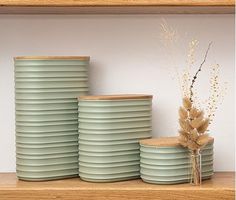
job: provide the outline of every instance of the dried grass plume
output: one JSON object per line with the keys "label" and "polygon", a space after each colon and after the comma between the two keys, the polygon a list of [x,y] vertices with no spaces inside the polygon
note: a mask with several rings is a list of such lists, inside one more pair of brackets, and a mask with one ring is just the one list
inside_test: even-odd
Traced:
{"label": "dried grass plume", "polygon": [[179,132],[180,138],[179,136],[179,141],[181,145],[188,148],[193,151],[200,149],[206,145],[209,139],[209,137],[207,133],[207,129],[209,124],[209,118],[205,118],[204,116],[204,112],[194,107],[190,99],[191,98],[186,97],[184,98],[183,99],[183,104],[184,105],[179,108],[179,120],[180,128]]}

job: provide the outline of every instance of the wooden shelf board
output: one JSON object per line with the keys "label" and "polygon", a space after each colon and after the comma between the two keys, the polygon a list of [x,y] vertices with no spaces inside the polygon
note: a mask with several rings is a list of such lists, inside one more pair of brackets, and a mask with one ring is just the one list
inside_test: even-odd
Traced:
{"label": "wooden shelf board", "polygon": [[227,6],[234,5],[234,0],[52,0],[1,0],[0,5],[7,6]]}
{"label": "wooden shelf board", "polygon": [[88,0],[45,0],[0,0],[0,13],[5,14],[145,14],[168,13],[182,13],[186,14],[191,13],[196,13],[203,14],[208,13],[212,14],[217,13],[221,14],[228,13],[234,13],[234,9],[235,1],[233,0]]}
{"label": "wooden shelf board", "polygon": [[165,185],[157,185],[144,183],[140,179],[136,180],[111,183],[90,183],[82,181],[78,178],[60,180],[43,182],[26,182],[17,180],[15,173],[0,173],[0,199],[9,200],[11,199],[18,200],[32,199],[37,200],[50,200],[54,199],[73,200],[90,200],[94,199],[105,200],[141,200],[145,199],[152,200],[165,200],[170,199],[181,200],[185,199],[192,200],[233,200],[235,195],[235,190],[234,186],[235,182],[235,176],[234,172],[217,172],[211,180],[204,181],[200,187],[196,186],[192,186],[189,184]]}

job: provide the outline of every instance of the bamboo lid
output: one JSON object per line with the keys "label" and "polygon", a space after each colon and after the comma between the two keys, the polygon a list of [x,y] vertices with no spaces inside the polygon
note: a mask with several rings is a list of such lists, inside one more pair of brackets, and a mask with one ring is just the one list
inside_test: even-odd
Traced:
{"label": "bamboo lid", "polygon": [[124,94],[120,95],[97,95],[85,96],[81,96],[77,98],[80,100],[125,100],[142,99],[152,99],[153,96],[152,95],[136,94]]}
{"label": "bamboo lid", "polygon": [[[178,140],[178,137],[162,137],[160,138],[154,138],[142,140],[140,142],[141,145],[143,145],[155,147],[176,147],[181,146]],[[212,143],[214,142],[214,138],[213,137],[209,137],[209,139],[208,143]]]}
{"label": "bamboo lid", "polygon": [[87,61],[91,58],[88,56],[17,56],[19,57],[14,57],[14,60],[76,60]]}

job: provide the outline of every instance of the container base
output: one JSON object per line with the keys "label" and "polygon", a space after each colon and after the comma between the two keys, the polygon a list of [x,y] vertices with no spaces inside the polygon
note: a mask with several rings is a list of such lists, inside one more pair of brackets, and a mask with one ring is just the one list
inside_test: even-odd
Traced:
{"label": "container base", "polygon": [[82,180],[88,182],[104,183],[109,183],[122,181],[126,181],[136,179],[140,179],[140,176],[134,176],[132,177],[117,178],[111,179],[93,179],[82,177],[79,178]]}
{"label": "container base", "polygon": [[[190,183],[190,180],[186,180],[172,181],[157,181],[149,180],[142,178],[142,181],[146,183],[152,184],[163,185],[168,185],[179,184]],[[207,176],[201,179],[204,180],[202,181],[209,179],[211,179],[212,176]]]}
{"label": "container base", "polygon": [[59,180],[63,179],[76,178],[76,177],[79,178],[78,174],[73,174],[75,175],[61,176],[54,177],[42,178],[33,178],[21,177],[17,176],[18,179],[22,181],[37,182],[48,181]]}

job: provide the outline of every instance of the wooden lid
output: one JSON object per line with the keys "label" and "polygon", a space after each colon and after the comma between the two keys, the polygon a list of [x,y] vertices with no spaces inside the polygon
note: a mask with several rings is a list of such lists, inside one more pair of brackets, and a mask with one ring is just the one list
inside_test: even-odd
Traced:
{"label": "wooden lid", "polygon": [[[141,139],[140,144],[143,145],[157,147],[176,147],[181,146],[178,140],[178,137],[163,137],[159,138],[155,138],[142,140]],[[209,136],[209,140],[208,143],[212,143],[214,142],[214,138],[210,137]]]}
{"label": "wooden lid", "polygon": [[77,98],[80,100],[125,100],[142,99],[152,99],[152,95],[136,94],[123,94],[121,95],[99,95],[85,96],[81,96]]}
{"label": "wooden lid", "polygon": [[88,56],[21,56],[17,57],[14,57],[14,60],[86,60],[86,61],[90,59],[90,57]]}

